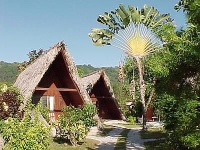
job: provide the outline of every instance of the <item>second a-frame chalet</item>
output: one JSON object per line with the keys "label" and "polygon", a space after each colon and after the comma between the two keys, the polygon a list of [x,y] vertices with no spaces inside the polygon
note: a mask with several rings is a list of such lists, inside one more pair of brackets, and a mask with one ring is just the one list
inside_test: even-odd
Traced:
{"label": "second a-frame chalet", "polygon": [[100,71],[96,71],[85,76],[81,79],[81,81],[90,97],[92,101],[92,102],[96,104],[97,111],[100,118],[106,119],[125,120],[125,117],[122,112],[120,107],[116,99],[115,98],[113,90],[108,77],[106,74],[103,70],[98,70]]}

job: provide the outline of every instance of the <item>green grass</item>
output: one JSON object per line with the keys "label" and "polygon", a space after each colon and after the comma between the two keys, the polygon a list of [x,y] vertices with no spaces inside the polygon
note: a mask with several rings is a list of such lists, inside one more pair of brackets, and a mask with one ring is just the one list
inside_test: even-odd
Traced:
{"label": "green grass", "polygon": [[164,130],[160,130],[157,128],[152,128],[154,129],[150,129],[147,131],[140,131],[140,135],[142,139],[155,139],[166,138],[167,135],[165,131]]}
{"label": "green grass", "polygon": [[127,135],[130,130],[131,129],[124,129],[119,136],[116,144],[114,150],[121,150],[126,149]]}
{"label": "green grass", "polygon": [[163,130],[161,130],[158,128],[151,128],[153,129],[149,129],[148,131],[140,131],[140,135],[142,139],[158,139],[154,141],[145,142],[144,144],[145,146],[145,150],[170,150],[170,148],[167,144],[165,139],[162,139],[167,137],[167,133]]}
{"label": "green grass", "polygon": [[121,125],[125,127],[126,128],[130,128],[128,129],[133,128],[143,127],[142,126],[141,124],[133,124],[129,123],[125,124],[121,123],[118,123],[118,125]]}
{"label": "green grass", "polygon": [[95,150],[96,145],[100,142],[95,140],[90,139],[86,139],[82,142],[78,143],[78,146],[75,147],[71,145],[69,141],[62,140],[58,139],[50,139],[50,150],[67,150],[65,149],[70,150],[87,150],[85,149],[90,150]]}
{"label": "green grass", "polygon": [[167,144],[165,140],[155,140],[157,141],[152,141],[146,142],[144,143],[145,147],[145,150],[171,150],[171,149]]}
{"label": "green grass", "polygon": [[104,123],[103,127],[104,127],[103,131],[98,133],[97,136],[99,136],[103,137],[107,136],[108,133],[113,130],[114,127],[113,126],[105,125]]}

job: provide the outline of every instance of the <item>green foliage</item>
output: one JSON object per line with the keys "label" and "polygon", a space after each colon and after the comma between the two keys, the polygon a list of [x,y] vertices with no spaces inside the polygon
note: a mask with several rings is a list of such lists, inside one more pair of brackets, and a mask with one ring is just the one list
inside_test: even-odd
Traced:
{"label": "green foliage", "polygon": [[118,82],[118,67],[104,67],[96,68],[90,65],[77,65],[78,70],[79,74],[81,77],[93,72],[101,69],[105,70],[106,74],[108,75],[110,80],[112,84],[116,84],[114,83]]}
{"label": "green foliage", "polygon": [[168,138],[170,145],[177,149],[185,149],[189,148],[198,149],[200,148],[200,144],[199,140],[200,132],[197,127],[199,126],[200,118],[200,113],[198,109],[200,107],[200,103],[196,100],[188,99],[177,99],[172,96],[166,95],[165,93],[159,101],[159,104],[160,108],[164,115],[165,124],[164,125],[169,135]]}
{"label": "green foliage", "polygon": [[82,69],[78,68],[77,71],[78,69],[78,73],[80,77],[83,77],[84,75],[84,71]]}
{"label": "green foliage", "polygon": [[39,149],[44,150],[48,149],[48,145],[49,145],[48,141],[49,135],[49,129],[45,127],[40,123],[39,123],[27,118],[20,120],[17,118],[8,118],[8,120],[1,126],[2,134],[4,140],[6,145],[11,149],[19,149],[23,150],[32,149]]}
{"label": "green foliage", "polygon": [[131,123],[132,124],[136,124],[136,117],[130,116],[127,118],[127,121]]}
{"label": "green foliage", "polygon": [[50,111],[49,108],[43,105],[42,106],[42,102],[40,102],[37,104],[37,108],[38,110],[42,115],[47,122],[50,123],[50,119],[49,115]]}
{"label": "green foliage", "polygon": [[95,125],[96,123],[93,118],[97,112],[96,111],[96,106],[94,105],[88,104],[84,104],[84,108],[83,106],[82,110],[81,114],[83,114],[78,117],[82,117],[79,119],[82,120],[86,126],[88,128],[89,128]]}
{"label": "green foliage", "polygon": [[179,0],[178,3],[179,4],[176,4],[174,8],[177,10],[178,10],[182,9],[187,15],[187,19],[189,23],[192,23],[199,26],[200,25],[200,21],[199,16],[200,10],[198,9],[200,4],[200,1],[198,0]]}
{"label": "green foliage", "polygon": [[13,83],[15,81],[16,77],[17,73],[18,75],[18,71],[17,69],[18,63],[14,62],[15,63],[8,63],[1,61],[0,62],[0,83]]}
{"label": "green foliage", "polygon": [[22,97],[20,93],[17,88],[10,86],[12,87],[6,87],[8,86],[4,84],[4,85],[0,86],[2,87],[0,90],[1,91],[0,94],[0,119],[6,120],[7,118],[12,117],[13,117],[19,114],[19,108],[22,103],[23,98]]}
{"label": "green foliage", "polygon": [[142,117],[142,103],[138,101],[137,101],[134,108],[135,114],[135,116],[140,117]]}
{"label": "green foliage", "polygon": [[90,104],[84,104],[83,108],[81,108],[67,107],[63,109],[63,116],[72,122],[77,122],[81,120],[82,121],[83,121],[86,126],[87,127],[89,128],[95,125],[95,120],[94,122],[93,117],[96,113],[96,107],[94,105]]}
{"label": "green foliage", "polygon": [[34,110],[36,115],[34,119],[31,119],[29,115],[29,111],[27,110],[23,119],[20,120],[19,118],[8,118],[7,120],[3,121],[1,121],[0,126],[0,132],[3,137],[5,144],[5,146],[12,150],[18,149],[16,150],[39,149],[44,150],[48,149],[49,143],[49,137],[50,127],[46,127],[40,122],[39,121],[37,117],[38,112],[38,108],[37,108]]}
{"label": "green foliage", "polygon": [[118,67],[104,67],[100,69],[104,69],[109,78],[112,85],[118,82]]}
{"label": "green foliage", "polygon": [[89,104],[85,104],[83,108],[81,109],[82,108],[67,107],[63,109],[63,114],[59,116],[59,118],[57,122],[55,124],[58,134],[57,136],[62,138],[70,140],[71,144],[75,146],[76,146],[78,142],[79,142],[85,138],[91,126],[95,125],[95,120],[94,122],[93,118],[96,113],[96,107],[93,105]]}
{"label": "green foliage", "polygon": [[130,112],[129,108],[126,106],[126,102],[129,101],[131,101],[131,96],[129,90],[129,84],[126,83],[126,82],[123,84],[122,84],[118,81],[117,83],[116,81],[114,85],[113,83],[113,88],[115,96],[115,97],[117,100],[123,113],[125,114],[129,114]]}

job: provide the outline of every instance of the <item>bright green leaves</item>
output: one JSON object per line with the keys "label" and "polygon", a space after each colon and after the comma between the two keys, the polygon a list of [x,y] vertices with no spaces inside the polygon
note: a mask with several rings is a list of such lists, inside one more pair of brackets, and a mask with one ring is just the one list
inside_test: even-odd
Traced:
{"label": "bright green leaves", "polygon": [[148,72],[150,74],[157,78],[164,77],[168,75],[169,74],[169,70],[167,62],[169,57],[165,53],[159,52],[161,53],[158,53],[154,55],[148,57],[145,61],[145,68]]}
{"label": "bright green leaves", "polygon": [[27,118],[22,120],[20,120],[17,118],[10,118],[5,122],[7,123],[2,124],[1,128],[3,137],[5,142],[5,146],[9,149],[16,150],[14,149],[20,150],[37,149],[44,150],[48,150],[49,144],[49,133],[50,129],[46,127],[42,124],[33,120]]}

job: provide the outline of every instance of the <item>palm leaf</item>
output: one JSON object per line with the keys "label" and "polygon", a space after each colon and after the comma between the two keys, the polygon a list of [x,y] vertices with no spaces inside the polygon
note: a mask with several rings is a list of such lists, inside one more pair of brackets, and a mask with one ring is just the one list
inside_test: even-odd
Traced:
{"label": "palm leaf", "polygon": [[164,14],[162,15],[161,15],[156,19],[154,24],[151,25],[152,27],[153,28],[159,25],[164,21],[170,17],[170,14]]}
{"label": "palm leaf", "polygon": [[151,17],[150,17],[152,14],[154,10],[154,8],[150,6],[144,5],[143,9],[141,10],[143,17],[144,15],[143,23],[148,26],[149,25],[151,21]]}
{"label": "palm leaf", "polygon": [[114,33],[107,29],[103,29],[93,28],[92,31],[92,33],[89,33],[88,36],[91,37],[93,42],[96,46],[109,45],[111,40],[112,40],[113,35]]}
{"label": "palm leaf", "polygon": [[129,14],[127,10],[125,9],[123,4],[120,4],[119,8],[116,9],[116,15],[120,17],[120,21],[126,26],[128,25],[130,21],[129,16]]}
{"label": "palm leaf", "polygon": [[130,11],[131,22],[136,23],[134,24],[138,24],[141,20],[141,15],[139,10],[138,12],[138,9],[132,6],[128,6],[128,10]]}

